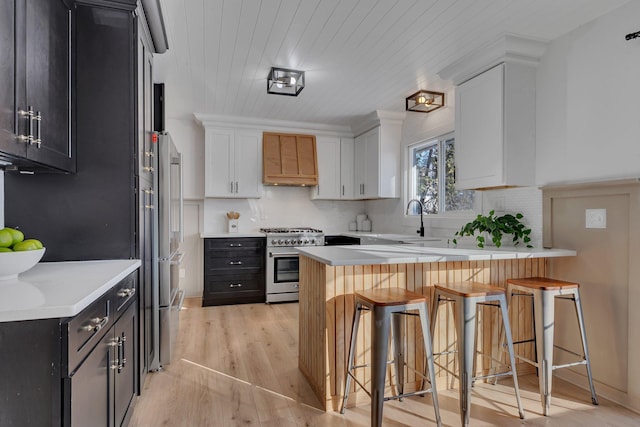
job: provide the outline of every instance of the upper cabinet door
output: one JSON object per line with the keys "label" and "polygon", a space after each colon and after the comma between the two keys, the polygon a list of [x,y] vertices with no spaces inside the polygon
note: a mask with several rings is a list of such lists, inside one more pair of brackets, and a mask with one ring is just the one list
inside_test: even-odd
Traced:
{"label": "upper cabinet door", "polygon": [[526,65],[510,63],[502,63],[465,82],[456,88],[455,138],[456,184],[457,189],[484,189],[515,186],[530,186],[535,184],[535,68]]}
{"label": "upper cabinet door", "polygon": [[341,152],[341,145],[339,137],[325,136],[318,136],[316,141],[318,166],[318,185],[310,191],[312,199],[341,199],[340,193],[341,189],[340,178]]}
{"label": "upper cabinet door", "polygon": [[235,197],[242,198],[259,198],[262,194],[262,188],[261,179],[262,173],[260,161],[261,147],[259,132],[250,130],[236,130],[235,137],[235,166],[234,170],[235,182]]}
{"label": "upper cabinet door", "polygon": [[17,154],[24,156],[26,151],[25,144],[17,141],[15,137],[15,111],[16,111],[14,90],[15,84],[15,46],[14,33],[15,29],[14,25],[15,5],[14,1],[5,0],[0,3],[0,77],[0,120],[0,150],[6,153]]}
{"label": "upper cabinet door", "polygon": [[25,46],[26,62],[25,99],[18,99],[18,108],[25,110],[32,106],[36,118],[33,125],[35,142],[27,146],[27,157],[32,160],[67,171],[73,171],[75,167],[72,156],[70,129],[70,12],[63,0],[28,0],[26,4]]}
{"label": "upper cabinet door", "polygon": [[233,129],[219,129],[207,128],[205,134],[205,197],[235,197],[235,178],[233,174],[234,155],[233,150],[235,134]]}

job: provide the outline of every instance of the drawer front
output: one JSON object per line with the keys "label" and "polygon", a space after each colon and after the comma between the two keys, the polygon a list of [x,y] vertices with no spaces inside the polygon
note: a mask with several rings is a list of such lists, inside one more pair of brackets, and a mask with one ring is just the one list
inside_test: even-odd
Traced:
{"label": "drawer front", "polygon": [[112,289],[110,298],[111,300],[112,309],[115,315],[114,321],[118,319],[131,302],[135,300],[137,292],[137,277],[138,273],[136,270],[120,282]]}
{"label": "drawer front", "polygon": [[236,270],[247,269],[257,269],[262,268],[264,261],[264,254],[261,256],[244,256],[239,254],[236,256],[226,256],[220,257],[212,256],[209,254],[205,254],[205,274],[209,271],[213,270],[228,269]]}
{"label": "drawer front", "polygon": [[205,277],[205,282],[204,286],[205,290],[205,294],[212,294],[224,292],[240,293],[248,291],[256,291],[264,289],[264,276],[261,274],[244,273],[246,274],[234,274],[211,276]]}
{"label": "drawer front", "polygon": [[109,291],[76,316],[67,324],[68,342],[68,374],[71,374],[81,361],[88,355],[95,344],[99,342],[104,335],[114,322],[112,317],[111,306],[109,299],[111,292]]}
{"label": "drawer front", "polygon": [[226,250],[230,249],[237,250],[250,250],[261,249],[263,252],[266,244],[266,238],[215,238],[213,239],[205,239],[205,250],[215,249],[222,250]]}

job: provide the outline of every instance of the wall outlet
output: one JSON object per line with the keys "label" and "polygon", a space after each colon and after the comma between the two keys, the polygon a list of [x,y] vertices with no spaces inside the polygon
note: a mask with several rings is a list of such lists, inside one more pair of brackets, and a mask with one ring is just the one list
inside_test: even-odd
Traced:
{"label": "wall outlet", "polygon": [[186,276],[186,270],[184,268],[180,268],[179,271],[179,278],[185,278]]}
{"label": "wall outlet", "polygon": [[585,209],[585,228],[606,229],[606,209]]}

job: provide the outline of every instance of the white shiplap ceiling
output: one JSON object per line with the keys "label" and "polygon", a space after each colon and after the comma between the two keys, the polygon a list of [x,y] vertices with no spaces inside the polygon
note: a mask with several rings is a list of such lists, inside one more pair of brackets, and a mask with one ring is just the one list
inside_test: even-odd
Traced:
{"label": "white shiplap ceiling", "polygon": [[[419,89],[447,91],[453,83],[439,79],[437,72],[461,57],[495,40],[506,32],[548,41],[558,37],[624,4],[629,0],[162,0],[169,40],[169,51],[155,57],[157,81],[167,83],[167,117],[187,117],[193,112],[339,125],[346,125],[375,110],[404,111],[404,99]],[[306,70],[306,86],[298,97],[266,94],[266,78],[271,66]]]}

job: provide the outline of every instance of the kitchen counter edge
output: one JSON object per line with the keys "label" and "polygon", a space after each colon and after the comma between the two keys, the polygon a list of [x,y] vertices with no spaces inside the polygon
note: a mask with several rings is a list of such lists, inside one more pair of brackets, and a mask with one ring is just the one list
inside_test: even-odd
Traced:
{"label": "kitchen counter edge", "polygon": [[319,247],[298,247],[299,252],[303,255],[330,266],[363,265],[396,264],[465,261],[502,260],[511,259],[536,258],[567,257],[576,256],[576,251],[565,249],[528,249],[524,248],[490,249],[444,248],[440,247],[416,246],[408,244],[401,244],[397,245],[362,245]]}
{"label": "kitchen counter edge", "polygon": [[21,274],[15,279],[0,282],[0,322],[20,321],[41,319],[73,317],[108,291],[119,282],[140,267],[142,261],[135,259],[131,260],[108,260],[53,262],[41,262],[28,271]]}

